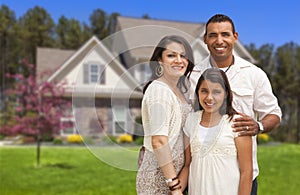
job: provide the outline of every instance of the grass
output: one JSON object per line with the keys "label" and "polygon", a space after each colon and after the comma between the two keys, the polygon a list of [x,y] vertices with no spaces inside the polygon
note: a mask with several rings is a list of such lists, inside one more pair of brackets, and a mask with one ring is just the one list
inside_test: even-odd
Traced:
{"label": "grass", "polygon": [[268,146],[270,145],[263,146],[259,146],[258,151],[258,160],[259,164],[260,172],[258,179],[259,187],[258,185],[259,194],[264,195],[300,195],[300,145],[287,144],[283,144],[278,146]]}
{"label": "grass", "polygon": [[[35,147],[0,147],[0,195],[41,195],[45,194],[50,195],[59,194],[98,195],[121,194],[128,195],[135,194],[135,171],[126,171],[109,165],[99,160],[99,154],[95,156],[92,152],[85,147],[41,147],[41,166],[36,168],[35,160],[36,156]],[[104,154],[108,153],[115,157],[113,148],[102,148]],[[135,165],[136,158],[130,163]]]}
{"label": "grass", "polygon": [[[60,147],[52,147],[42,146],[41,152],[41,166],[36,168],[35,161],[35,147],[0,147],[0,195],[44,195],[60,194],[85,195],[107,195],[114,194],[131,195],[135,194],[135,181],[136,171],[137,148],[130,149],[116,148],[112,148]],[[259,146],[258,155],[260,168],[259,185],[259,194],[264,195],[291,195],[295,195],[300,194],[300,145],[284,144],[274,146]]]}

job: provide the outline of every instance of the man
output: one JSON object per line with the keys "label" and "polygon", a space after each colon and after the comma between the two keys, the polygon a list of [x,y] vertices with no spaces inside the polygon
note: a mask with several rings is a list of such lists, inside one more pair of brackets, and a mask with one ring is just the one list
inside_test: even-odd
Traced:
{"label": "man", "polygon": [[219,68],[225,71],[230,83],[233,94],[233,106],[243,117],[235,119],[233,125],[234,131],[239,132],[239,136],[251,135],[253,142],[253,182],[251,195],[257,195],[257,182],[256,178],[259,172],[257,161],[257,151],[256,134],[264,132],[262,133],[270,132],[278,126],[280,122],[282,113],[276,97],[274,96],[270,82],[266,74],[261,69],[254,65],[233,54],[234,45],[238,39],[238,34],[235,30],[233,22],[228,16],[220,14],[216,14],[207,21],[206,26],[206,31],[203,38],[205,44],[207,45],[210,55],[199,64],[195,66],[190,78],[193,89],[195,84],[203,71],[209,68],[214,67]]}

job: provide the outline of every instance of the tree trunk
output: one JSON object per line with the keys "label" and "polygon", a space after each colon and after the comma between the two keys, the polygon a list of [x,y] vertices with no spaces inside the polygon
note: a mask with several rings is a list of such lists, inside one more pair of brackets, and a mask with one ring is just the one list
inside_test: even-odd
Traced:
{"label": "tree trunk", "polygon": [[37,154],[36,159],[37,167],[40,167],[40,150],[41,142],[41,138],[40,134],[38,134],[37,139]]}
{"label": "tree trunk", "polygon": [[298,96],[297,101],[297,121],[296,126],[297,130],[296,133],[297,131],[296,140],[297,138],[296,143],[298,143],[299,145],[300,141],[300,96]]}

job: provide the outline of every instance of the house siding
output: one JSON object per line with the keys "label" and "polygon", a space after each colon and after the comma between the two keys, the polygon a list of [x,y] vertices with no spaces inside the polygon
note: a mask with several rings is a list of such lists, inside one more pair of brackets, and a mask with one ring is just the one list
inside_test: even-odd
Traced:
{"label": "house siding", "polygon": [[[84,136],[100,137],[106,134],[110,135],[114,135],[113,122],[112,100],[110,98],[102,99],[99,98],[95,100],[95,106],[90,105],[90,106],[85,105],[85,106],[75,106],[74,112],[75,114],[75,121],[76,127],[79,133]],[[132,134],[134,133],[135,121],[136,117],[140,116],[141,112],[141,99],[129,100],[129,106],[127,101],[121,99],[117,101],[113,101],[113,105],[121,105],[127,107],[128,111],[126,117],[127,121],[126,122],[126,128],[124,132]]]}

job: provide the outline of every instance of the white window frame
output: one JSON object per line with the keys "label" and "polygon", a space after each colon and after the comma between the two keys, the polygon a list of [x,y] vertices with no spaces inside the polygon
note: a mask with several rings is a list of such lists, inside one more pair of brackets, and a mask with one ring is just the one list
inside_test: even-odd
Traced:
{"label": "white window frame", "polygon": [[66,122],[72,122],[73,124],[72,133],[65,133],[65,130],[64,129],[60,129],[60,135],[64,136],[65,135],[77,134],[78,133],[75,126],[75,118],[73,117],[61,117],[60,120],[61,123]]}
{"label": "white window frame", "polygon": [[[92,63],[90,64],[89,65],[89,83],[98,83],[98,80],[100,76],[99,73],[99,65],[97,64]],[[93,77],[97,78],[96,79],[94,82]],[[96,69],[96,71],[92,71],[94,70],[95,67]]]}
{"label": "white window frame", "polygon": [[[118,135],[123,134],[127,132],[127,110],[125,106],[113,106],[112,109],[113,115],[112,119],[113,117],[113,126],[112,124],[113,128],[113,135]],[[124,131],[122,132],[118,132],[116,131],[117,125],[117,123],[121,123],[123,122],[124,124]],[[121,116],[119,115],[118,111],[122,111]]]}
{"label": "white window frame", "polygon": [[[88,81],[89,83],[93,83],[103,85],[106,83],[105,67],[106,66],[95,62],[89,62],[88,65]],[[96,80],[93,80],[93,78],[96,78]],[[97,70],[93,71],[95,67],[95,69]]]}
{"label": "white window frame", "polygon": [[139,82],[143,83],[148,81],[151,76],[151,72],[152,74],[149,63],[142,63],[137,66],[136,67],[134,72],[135,76],[135,77]]}

